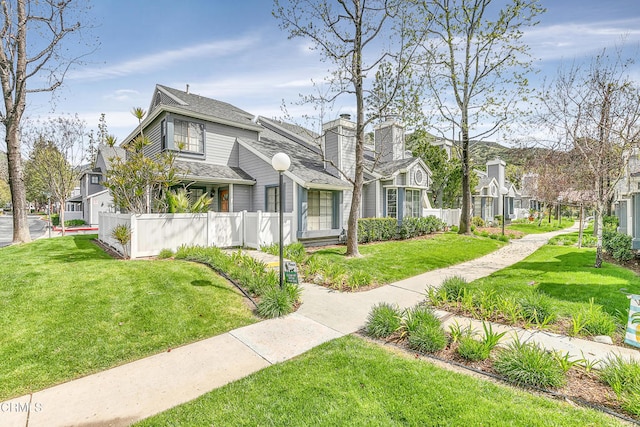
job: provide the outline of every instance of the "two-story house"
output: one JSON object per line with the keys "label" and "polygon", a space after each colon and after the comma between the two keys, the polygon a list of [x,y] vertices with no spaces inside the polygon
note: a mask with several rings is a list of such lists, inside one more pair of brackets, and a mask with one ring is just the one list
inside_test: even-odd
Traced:
{"label": "two-story house", "polygon": [[[272,156],[283,151],[291,158],[291,167],[284,174],[285,212],[293,212],[295,220],[296,239],[304,241],[336,239],[345,228],[352,195],[350,180],[355,174],[355,124],[345,116],[325,124],[322,136],[290,124],[255,116],[230,104],[157,84],[147,115],[141,123],[142,130],[151,143],[145,149],[145,154],[151,156],[165,150],[174,150],[177,155],[176,165],[195,197],[206,192],[213,196],[212,210],[222,212],[260,211],[274,212],[278,210],[278,174],[271,165]],[[421,160],[410,156],[404,149],[404,128],[393,120],[375,127],[375,149],[367,154],[361,217],[390,216],[400,220],[407,216],[420,216],[422,204],[430,185],[430,171]],[[140,134],[139,126],[121,143],[126,146]]]}
{"label": "two-story house", "polygon": [[473,215],[480,217],[486,221],[493,221],[496,216],[501,216],[504,214],[507,219],[515,219],[515,214],[520,195],[520,193],[516,186],[506,178],[506,163],[502,160],[498,158],[486,162],[486,171],[478,170],[475,171],[479,179],[479,183],[476,187],[472,197]]}

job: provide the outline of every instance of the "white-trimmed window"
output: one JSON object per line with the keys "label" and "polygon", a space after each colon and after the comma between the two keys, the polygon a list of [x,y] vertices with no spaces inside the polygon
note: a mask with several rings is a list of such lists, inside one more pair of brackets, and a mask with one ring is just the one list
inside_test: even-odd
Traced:
{"label": "white-trimmed window", "polygon": [[325,230],[332,229],[333,219],[333,194],[331,191],[309,190],[307,200],[308,204],[307,209],[307,230]]}
{"label": "white-trimmed window", "polygon": [[275,186],[267,186],[265,189],[266,194],[265,209],[266,212],[279,212],[279,190],[278,186],[274,185]]}
{"label": "white-trimmed window", "polygon": [[386,190],[386,209],[387,217],[397,218],[397,188],[390,188]]}
{"label": "white-trimmed window", "polygon": [[100,176],[98,175],[90,175],[90,183],[93,184],[99,184],[100,182]]}
{"label": "white-trimmed window", "polygon": [[404,191],[406,196],[405,209],[405,217],[420,217],[420,190],[414,190],[408,189]]}
{"label": "white-trimmed window", "polygon": [[174,122],[174,146],[177,148],[182,147],[182,150],[190,152],[200,153],[204,153],[204,125],[199,123],[191,122],[175,119]]}

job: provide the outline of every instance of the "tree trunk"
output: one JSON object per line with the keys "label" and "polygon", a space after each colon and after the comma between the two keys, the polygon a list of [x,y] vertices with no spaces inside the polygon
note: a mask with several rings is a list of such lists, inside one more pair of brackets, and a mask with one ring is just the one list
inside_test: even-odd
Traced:
{"label": "tree trunk", "polygon": [[584,220],[584,208],[582,204],[580,204],[579,219],[579,231],[578,244],[578,248],[582,247],[583,232]]}
{"label": "tree trunk", "polygon": [[466,125],[463,123],[462,138],[462,203],[460,219],[459,234],[471,234],[471,200],[470,177],[469,139],[468,131],[466,131]]}
{"label": "tree trunk", "polygon": [[65,211],[65,199],[61,198],[60,200],[59,219],[59,223],[61,228],[62,236],[65,236],[66,232],[65,223],[65,215],[64,217]]}
{"label": "tree trunk", "polygon": [[26,205],[26,193],[20,148],[20,139],[18,127],[12,123],[6,127],[5,141],[7,146],[9,181],[13,211],[13,243],[26,243],[31,241],[28,223],[28,208]]}
{"label": "tree trunk", "polygon": [[596,209],[596,218],[595,225],[597,228],[596,239],[597,237],[596,250],[596,257],[594,267],[599,268],[602,266],[603,258],[602,242],[603,220],[603,216],[604,206],[598,201]]}

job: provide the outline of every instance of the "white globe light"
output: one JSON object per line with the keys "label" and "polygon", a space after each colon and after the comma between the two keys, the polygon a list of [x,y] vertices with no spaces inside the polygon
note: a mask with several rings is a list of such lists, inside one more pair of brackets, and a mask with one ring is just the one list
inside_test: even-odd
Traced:
{"label": "white globe light", "polygon": [[288,170],[290,166],[291,162],[290,157],[286,154],[281,152],[276,154],[272,157],[271,163],[273,167],[276,171],[281,172]]}

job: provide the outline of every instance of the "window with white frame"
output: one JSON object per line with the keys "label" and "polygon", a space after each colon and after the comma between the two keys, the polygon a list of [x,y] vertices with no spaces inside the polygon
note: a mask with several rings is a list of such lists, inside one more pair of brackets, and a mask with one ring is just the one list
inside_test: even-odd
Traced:
{"label": "window with white frame", "polygon": [[420,217],[420,190],[412,190],[408,189],[404,191],[406,196],[405,207],[405,217]]}
{"label": "window with white frame", "polygon": [[307,230],[325,230],[332,229],[333,221],[333,194],[331,191],[309,190],[307,200],[308,204],[307,209]]}
{"label": "window with white frame", "polygon": [[100,176],[98,175],[90,175],[90,183],[93,184],[99,184],[100,182]]}
{"label": "window with white frame", "polygon": [[388,217],[397,218],[397,189],[393,188],[386,189],[386,212]]}
{"label": "window with white frame", "polygon": [[205,133],[203,124],[175,119],[174,122],[174,143],[176,148],[180,148],[185,151],[199,153],[204,153],[204,139]]}
{"label": "window with white frame", "polygon": [[270,186],[266,187],[266,191],[265,210],[267,212],[279,212],[279,190],[278,186]]}

